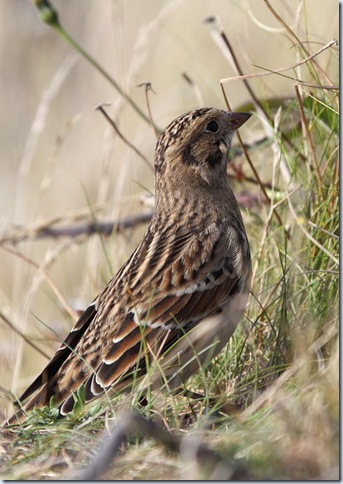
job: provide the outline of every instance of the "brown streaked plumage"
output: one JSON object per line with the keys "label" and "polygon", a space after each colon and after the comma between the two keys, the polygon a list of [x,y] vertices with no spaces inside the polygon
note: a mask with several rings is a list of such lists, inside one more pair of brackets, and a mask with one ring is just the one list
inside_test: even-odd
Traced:
{"label": "brown streaked plumage", "polygon": [[[157,358],[159,370],[152,378],[156,385],[167,379],[170,388],[177,388],[202,365],[207,364],[227,343],[243,314],[250,289],[251,269],[249,246],[242,219],[236,200],[227,180],[228,153],[234,132],[251,116],[245,113],[231,113],[212,108],[203,108],[185,114],[175,119],[161,135],[156,145],[155,162],[155,207],[153,217],[141,242],[132,255],[80,318],[44,370],[21,397],[25,411],[47,405],[52,395],[63,416],[71,411],[74,403],[72,392],[84,383],[87,402],[108,390],[116,391],[131,383],[133,371],[139,377],[145,375],[147,358],[151,366]],[[10,421],[23,418],[20,410]],[[165,377],[161,378],[161,367]]]}

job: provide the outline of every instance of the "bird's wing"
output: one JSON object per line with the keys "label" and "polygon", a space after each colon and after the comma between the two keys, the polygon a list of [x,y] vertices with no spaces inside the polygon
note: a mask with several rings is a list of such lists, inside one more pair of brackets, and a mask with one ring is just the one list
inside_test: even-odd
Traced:
{"label": "bird's wing", "polygon": [[195,321],[212,314],[215,310],[222,306],[234,291],[239,291],[243,289],[250,270],[250,261],[248,245],[238,240],[239,231],[232,229],[224,232],[214,224],[196,235],[185,239],[181,245],[179,236],[176,243],[170,243],[161,249],[163,239],[154,241],[153,245],[159,247],[162,252],[159,256],[146,257],[139,270],[130,281],[130,290],[134,295],[134,303],[135,322],[139,325],[147,325],[153,328],[169,329],[181,325],[186,326],[190,321]]}
{"label": "bird's wing", "polygon": [[96,313],[95,305],[91,303],[78,320],[63,343],[42,372],[36,379],[25,391],[20,398],[20,402],[25,400],[54,376],[58,370],[72,352],[86,331],[94,317]]}
{"label": "bird's wing", "polygon": [[[238,245],[232,247],[232,257],[228,255],[227,239],[223,238],[219,230],[212,230],[195,239],[184,237],[184,243],[167,244],[171,251],[167,253],[162,241],[153,243],[162,253],[157,257],[155,252],[145,251],[137,271],[132,261],[131,271],[129,303],[131,307],[124,318],[105,338],[109,343],[104,355],[93,372],[84,380],[86,401],[90,401],[110,387],[119,387],[130,372],[142,370],[147,355],[151,358],[169,348],[185,332],[189,331],[199,321],[212,315],[224,305],[233,294],[243,291],[249,276],[250,264],[245,265],[245,259]],[[61,411],[64,415],[72,409],[73,399],[71,394],[62,405]],[[68,371],[66,371],[64,387],[68,384]],[[139,251],[137,258],[141,257],[143,251]]]}
{"label": "bird's wing", "polygon": [[74,402],[72,394],[81,384],[85,384],[86,402],[91,400],[108,388],[120,386],[120,382],[136,369],[144,367],[146,355],[154,348],[158,354],[161,347],[168,347],[177,337],[181,326],[186,331],[203,318],[212,314],[226,302],[232,293],[242,290],[246,273],[243,262],[244,258],[234,237],[223,238],[220,230],[213,225],[195,237],[193,233],[174,233],[171,240],[162,236],[147,234],[141,245],[90,307],[85,312],[42,373],[24,393],[21,399],[26,399],[35,392],[39,390],[26,405],[26,409],[47,404],[51,396],[55,397],[56,404],[63,401],[60,411],[65,414],[72,410]]}

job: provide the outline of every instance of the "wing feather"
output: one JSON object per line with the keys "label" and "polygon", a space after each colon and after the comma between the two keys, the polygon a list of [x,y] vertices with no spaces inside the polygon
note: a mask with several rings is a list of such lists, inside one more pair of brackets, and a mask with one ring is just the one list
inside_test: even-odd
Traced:
{"label": "wing feather", "polygon": [[69,334],[64,342],[60,347],[42,372],[20,397],[20,401],[24,401],[29,397],[37,390],[48,382],[57,372],[73,351],[94,318],[96,314],[96,308],[94,304],[91,304],[83,313]]}

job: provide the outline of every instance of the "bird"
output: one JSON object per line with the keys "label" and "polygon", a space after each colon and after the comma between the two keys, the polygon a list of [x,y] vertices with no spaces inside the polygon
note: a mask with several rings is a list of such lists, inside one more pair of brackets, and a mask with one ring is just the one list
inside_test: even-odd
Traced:
{"label": "bird", "polygon": [[155,204],[151,220],[141,241],[136,249],[102,291],[82,314],[45,368],[20,397],[20,407],[5,423],[10,424],[21,422],[32,408],[48,406],[52,396],[61,418],[73,411],[74,395],[83,384],[85,404],[104,394],[113,394],[131,386],[135,380],[148,378],[149,368],[158,368],[151,375],[153,388],[165,387],[175,391],[183,387],[190,376],[210,364],[214,357],[225,347],[243,316],[251,287],[251,260],[249,243],[240,210],[233,191],[228,182],[227,169],[231,144],[234,133],[250,118],[251,114],[206,107],[187,112],[174,119],[160,135],[156,143],[154,167]]}

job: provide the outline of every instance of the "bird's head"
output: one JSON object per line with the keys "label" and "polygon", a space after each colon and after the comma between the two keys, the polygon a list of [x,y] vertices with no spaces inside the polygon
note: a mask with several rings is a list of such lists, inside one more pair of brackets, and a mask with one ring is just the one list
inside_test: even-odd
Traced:
{"label": "bird's head", "polygon": [[156,178],[170,179],[179,183],[185,180],[195,179],[214,187],[220,182],[226,181],[226,171],[228,159],[228,153],[234,133],[240,127],[250,118],[251,114],[238,112],[228,112],[213,108],[202,108],[184,114],[172,121],[159,138],[156,147],[155,168]]}

